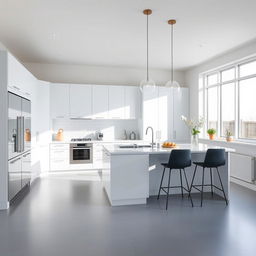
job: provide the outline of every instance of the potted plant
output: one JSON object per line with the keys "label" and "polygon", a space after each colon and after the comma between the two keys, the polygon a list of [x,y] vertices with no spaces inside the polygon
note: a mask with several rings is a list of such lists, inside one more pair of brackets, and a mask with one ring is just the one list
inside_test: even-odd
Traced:
{"label": "potted plant", "polygon": [[207,130],[208,136],[209,134],[209,139],[212,140],[214,140],[215,139],[216,131],[214,128],[211,128]]}
{"label": "potted plant", "polygon": [[231,131],[230,130],[226,130],[226,141],[228,142],[232,142],[233,140],[233,136]]}
{"label": "potted plant", "polygon": [[202,117],[198,120],[192,120],[194,119],[189,120],[184,116],[181,117],[189,129],[191,134],[191,144],[194,145],[198,145],[198,136],[200,132],[200,130],[204,125],[204,118]]}

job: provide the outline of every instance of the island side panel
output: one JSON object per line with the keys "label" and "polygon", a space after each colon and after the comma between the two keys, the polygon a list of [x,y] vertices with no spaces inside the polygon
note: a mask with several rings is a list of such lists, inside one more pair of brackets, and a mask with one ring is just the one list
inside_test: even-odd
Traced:
{"label": "island side panel", "polygon": [[149,158],[148,154],[121,155],[110,155],[110,185],[111,193],[110,191],[111,202],[112,206],[119,205],[146,204],[147,199],[149,196],[149,174],[148,170],[149,166]]}

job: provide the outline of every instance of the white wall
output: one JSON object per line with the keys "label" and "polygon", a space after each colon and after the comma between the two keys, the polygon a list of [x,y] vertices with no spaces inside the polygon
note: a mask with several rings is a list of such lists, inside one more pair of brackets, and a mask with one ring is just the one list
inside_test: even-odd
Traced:
{"label": "white wall", "polygon": [[191,118],[196,118],[198,115],[198,78],[200,73],[210,70],[229,63],[238,60],[256,53],[256,41],[253,41],[249,43],[225,53],[202,64],[190,69],[186,71],[185,72],[185,82],[186,86],[190,88],[190,114]]}
{"label": "white wall", "polygon": [[[140,81],[144,79],[146,75],[145,69],[118,67],[89,66],[83,65],[73,65],[53,64],[31,63],[24,63],[28,70],[34,74],[38,79],[58,83],[69,83],[90,84],[123,85],[139,85]],[[154,69],[150,71],[150,77],[159,85],[164,85],[170,78],[170,70],[162,70]],[[184,72],[180,71],[176,71],[174,75],[176,80],[182,85],[180,86],[185,86],[184,79]]]}

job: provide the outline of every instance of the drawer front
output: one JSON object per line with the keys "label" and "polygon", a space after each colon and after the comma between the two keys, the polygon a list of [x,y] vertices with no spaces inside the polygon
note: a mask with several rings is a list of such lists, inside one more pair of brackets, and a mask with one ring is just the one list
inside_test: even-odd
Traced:
{"label": "drawer front", "polygon": [[57,149],[53,149],[55,150],[51,150],[50,153],[50,158],[54,160],[55,159],[63,159],[69,162],[69,150]]}
{"label": "drawer front", "polygon": [[53,150],[57,149],[62,150],[69,150],[69,144],[50,144],[50,149],[52,150],[53,148]]}
{"label": "drawer front", "polygon": [[50,167],[51,171],[58,171],[69,170],[69,162],[65,159],[54,159],[56,160],[51,160],[50,163]]}

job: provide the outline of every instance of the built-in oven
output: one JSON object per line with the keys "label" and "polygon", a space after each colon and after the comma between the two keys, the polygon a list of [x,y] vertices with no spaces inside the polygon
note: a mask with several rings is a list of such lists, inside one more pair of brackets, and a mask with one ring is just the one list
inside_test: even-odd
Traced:
{"label": "built-in oven", "polygon": [[82,164],[93,163],[93,144],[91,143],[71,143],[70,146],[70,164]]}

